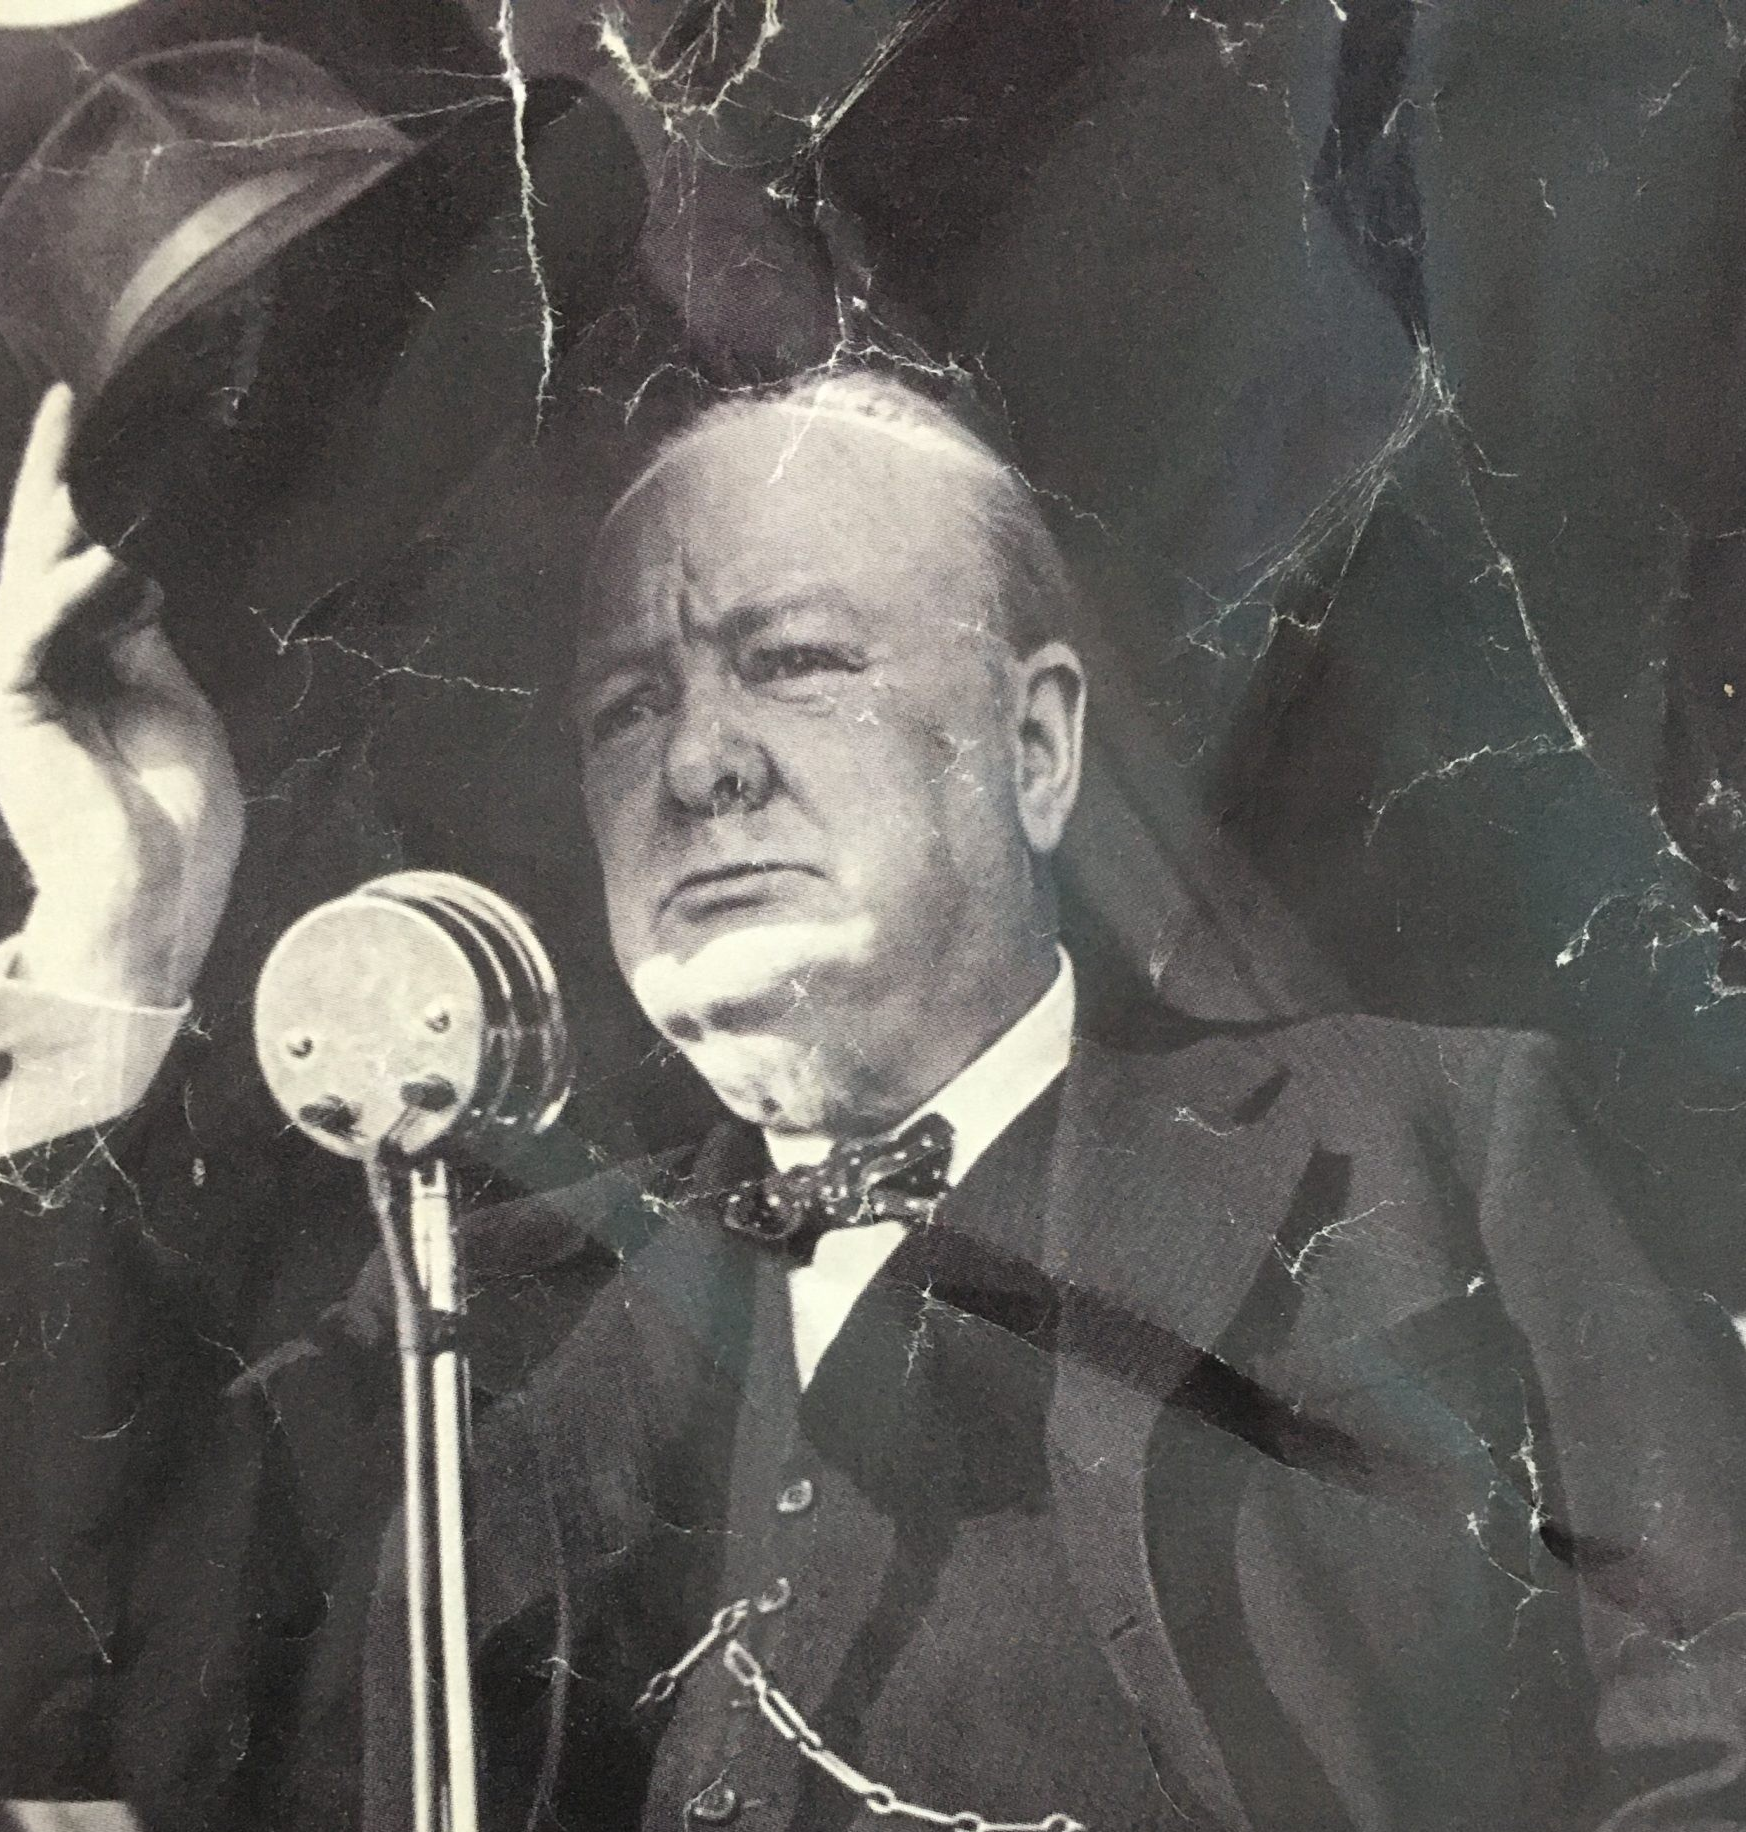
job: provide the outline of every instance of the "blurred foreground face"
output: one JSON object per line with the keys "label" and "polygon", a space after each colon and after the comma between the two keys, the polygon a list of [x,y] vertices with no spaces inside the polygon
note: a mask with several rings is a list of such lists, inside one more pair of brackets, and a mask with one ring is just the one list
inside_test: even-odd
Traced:
{"label": "blurred foreground face", "polygon": [[745,1117],[788,1127],[883,1123],[908,1110],[907,1063],[939,1056],[943,1081],[1029,1000],[1052,949],[1019,798],[1024,762],[1021,662],[990,622],[994,587],[981,548],[959,512],[973,476],[850,421],[771,408],[706,423],[662,463],[609,524],[599,552],[582,646],[578,713],[587,808],[602,861],[615,956],[646,1011]]}

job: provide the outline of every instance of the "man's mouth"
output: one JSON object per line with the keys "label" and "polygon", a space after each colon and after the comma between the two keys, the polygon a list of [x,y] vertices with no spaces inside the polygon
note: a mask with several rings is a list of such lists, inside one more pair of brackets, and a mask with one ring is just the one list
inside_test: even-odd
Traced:
{"label": "man's mouth", "polygon": [[713,907],[730,907],[739,903],[751,903],[761,900],[769,880],[789,873],[822,879],[823,874],[813,867],[786,861],[751,861],[702,868],[682,876],[661,899],[660,912],[680,902],[705,903]]}

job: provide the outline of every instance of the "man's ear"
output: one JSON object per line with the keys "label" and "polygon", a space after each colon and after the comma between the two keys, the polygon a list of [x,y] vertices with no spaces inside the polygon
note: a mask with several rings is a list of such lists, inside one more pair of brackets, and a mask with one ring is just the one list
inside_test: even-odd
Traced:
{"label": "man's ear", "polygon": [[1049,641],[1014,662],[1012,675],[1017,797],[1022,824],[1033,854],[1051,854],[1059,843],[1077,796],[1080,782],[1086,688],[1084,667],[1074,650],[1061,641]]}

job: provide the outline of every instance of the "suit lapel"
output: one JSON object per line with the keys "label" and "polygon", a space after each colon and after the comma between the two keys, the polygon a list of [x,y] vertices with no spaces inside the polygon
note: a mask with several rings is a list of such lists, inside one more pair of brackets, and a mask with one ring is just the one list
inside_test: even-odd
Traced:
{"label": "suit lapel", "polygon": [[1311,1143],[1292,1121],[1284,1071],[1254,1039],[1219,1039],[1161,1058],[1126,1057],[1084,1044],[1068,1073],[1051,1177],[1043,1267],[1062,1295],[1060,1354],[1048,1428],[1048,1453],[1067,1558],[1082,1605],[1160,1761],[1159,1785],[1187,1819],[1239,1832],[1251,1825],[1216,1739],[1187,1680],[1159,1606],[1146,1531],[1148,1450],[1161,1405],[1186,1382],[1203,1380],[1211,1352],[1253,1288],[1291,1204]]}
{"label": "suit lapel", "polygon": [[[724,1124],[709,1135],[688,1172],[669,1181],[659,1194],[623,1198],[627,1215],[595,1226],[623,1257],[604,1304],[591,1305],[550,1358],[480,1440],[480,1486],[517,1494],[536,1488],[545,1499],[527,1518],[558,1522],[556,1534],[520,1535],[506,1527],[479,1549],[482,1596],[474,1630],[483,1637],[538,1598],[566,1593],[599,1551],[576,1534],[590,1522],[611,1522],[617,1531],[659,1530],[681,1487],[707,1488],[707,1469],[726,1452],[722,1423],[741,1395],[754,1289],[760,1272],[760,1250],[730,1234],[715,1219],[720,1193],[746,1173],[745,1129]],[[578,1431],[577,1420],[595,1421],[596,1430]]]}
{"label": "suit lapel", "polygon": [[1171,1331],[1196,1349],[1213,1350],[1264,1268],[1314,1146],[1289,1088],[1290,1076],[1262,1033],[1213,1038],[1163,1056],[1131,1056],[1088,1043],[1079,1044],[1063,1090],[1061,1122],[1051,1174],[1043,1269],[1052,1277]]}

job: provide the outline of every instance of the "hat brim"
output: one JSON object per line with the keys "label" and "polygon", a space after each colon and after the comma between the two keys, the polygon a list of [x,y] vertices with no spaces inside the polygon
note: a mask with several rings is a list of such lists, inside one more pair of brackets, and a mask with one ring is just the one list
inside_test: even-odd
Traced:
{"label": "hat brim", "polygon": [[95,395],[155,337],[264,266],[295,241],[337,215],[411,156],[411,146],[404,157],[360,160],[352,156],[311,160],[258,173],[212,197],[151,253],[114,302],[96,360]]}
{"label": "hat brim", "polygon": [[646,200],[640,160],[617,116],[591,92],[553,85],[530,97],[522,123],[532,201],[518,160],[517,123],[507,108],[472,109],[404,160],[319,175],[249,217],[155,294],[118,345],[112,370],[82,402],[67,470],[76,512],[88,534],[168,585],[195,578],[207,598],[216,576],[260,610],[296,609],[367,569],[413,536],[520,416],[532,425],[550,365],[609,302],[640,231]]}

